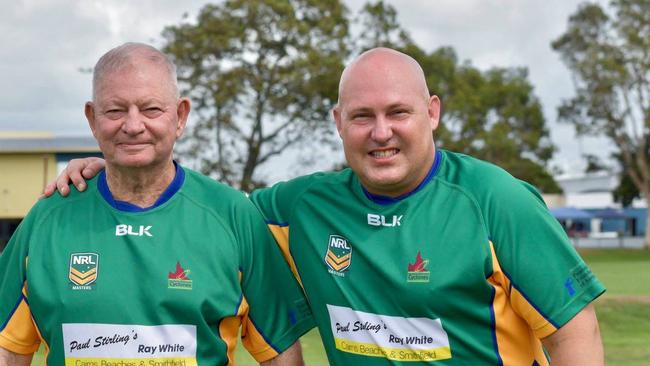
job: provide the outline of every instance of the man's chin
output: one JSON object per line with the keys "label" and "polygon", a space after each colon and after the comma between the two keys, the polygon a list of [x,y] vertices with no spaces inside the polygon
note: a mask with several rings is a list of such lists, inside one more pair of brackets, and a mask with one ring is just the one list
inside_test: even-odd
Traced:
{"label": "man's chin", "polygon": [[405,177],[399,174],[384,174],[380,175],[376,175],[374,176],[370,175],[365,178],[365,188],[372,193],[387,196],[398,196],[406,192],[401,192],[404,183]]}
{"label": "man's chin", "polygon": [[144,157],[129,157],[127,158],[117,159],[113,161],[111,165],[115,166],[116,168],[127,169],[131,169],[144,168],[151,167],[155,165],[155,163],[152,159]]}

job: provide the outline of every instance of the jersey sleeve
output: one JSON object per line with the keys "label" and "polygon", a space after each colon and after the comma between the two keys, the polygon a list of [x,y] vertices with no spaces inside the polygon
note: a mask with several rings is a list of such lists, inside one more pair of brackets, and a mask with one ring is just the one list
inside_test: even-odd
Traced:
{"label": "jersey sleeve", "polygon": [[0,300],[0,338],[0,347],[19,354],[31,354],[38,350],[40,343],[40,338],[29,308],[27,278],[28,253],[30,234],[32,227],[32,219],[29,214],[19,226],[0,257]]}
{"label": "jersey sleeve", "polygon": [[318,173],[313,175],[300,177],[286,182],[281,182],[276,184],[269,188],[259,189],[252,192],[249,198],[260,211],[264,217],[269,230],[273,235],[273,237],[292,273],[302,288],[302,282],[295,263],[290,251],[289,234],[291,218],[294,204],[299,198],[303,192],[307,190],[310,186],[321,174]]}
{"label": "jersey sleeve", "polygon": [[301,336],[315,326],[310,309],[302,291],[289,269],[258,211],[249,201],[238,217],[237,221],[238,239],[240,246],[240,258],[244,299],[248,306],[248,313],[242,324],[242,340],[244,345],[255,359],[260,362],[273,358],[288,348]]}
{"label": "jersey sleeve", "polygon": [[506,287],[513,308],[529,325],[538,338],[543,338],[551,334],[564,325],[593,300],[604,292],[605,288],[597,279],[575,250],[560,224],[550,213],[538,192],[530,184],[516,180],[504,172],[485,183],[497,188],[490,193],[483,195],[481,204],[490,238],[495,250],[497,265],[503,272]]}

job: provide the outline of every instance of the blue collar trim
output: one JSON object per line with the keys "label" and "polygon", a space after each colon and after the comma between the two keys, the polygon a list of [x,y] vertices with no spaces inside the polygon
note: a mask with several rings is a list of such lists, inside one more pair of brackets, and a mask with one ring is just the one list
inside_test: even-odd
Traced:
{"label": "blue collar trim", "polygon": [[183,184],[185,175],[183,168],[174,160],[175,170],[175,175],[174,179],[153,205],[145,208],[140,207],[131,203],[124,201],[115,200],[107,184],[105,170],[104,170],[99,174],[97,183],[99,192],[107,203],[114,208],[121,211],[130,212],[143,212],[148,211],[160,206],[172,198],[176,192],[178,192]]}
{"label": "blue collar trim", "polygon": [[427,175],[419,185],[412,191],[396,197],[385,196],[381,195],[377,195],[369,192],[362,186],[363,191],[366,197],[375,203],[382,205],[387,205],[395,203],[407,198],[421,190],[432,180],[439,170],[442,157],[440,150],[436,150],[432,166]]}

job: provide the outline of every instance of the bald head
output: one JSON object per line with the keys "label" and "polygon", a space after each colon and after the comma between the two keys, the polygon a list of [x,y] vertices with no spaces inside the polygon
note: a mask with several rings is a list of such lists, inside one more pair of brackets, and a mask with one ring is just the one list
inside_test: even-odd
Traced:
{"label": "bald head", "polygon": [[342,103],[349,99],[349,84],[366,80],[373,75],[384,75],[388,78],[393,77],[410,80],[413,86],[426,102],[430,97],[423,70],[416,60],[410,56],[398,51],[388,48],[379,47],[369,50],[361,54],[345,68],[341,76],[339,85],[338,106],[340,107]]}
{"label": "bald head", "polygon": [[106,75],[124,68],[137,65],[143,62],[146,62],[159,67],[164,68],[169,76],[169,86],[176,97],[179,96],[177,84],[177,80],[176,67],[166,55],[157,49],[149,45],[141,43],[133,43],[129,42],[112,49],[103,55],[98,61],[93,70],[93,100],[95,101],[97,91],[101,82]]}

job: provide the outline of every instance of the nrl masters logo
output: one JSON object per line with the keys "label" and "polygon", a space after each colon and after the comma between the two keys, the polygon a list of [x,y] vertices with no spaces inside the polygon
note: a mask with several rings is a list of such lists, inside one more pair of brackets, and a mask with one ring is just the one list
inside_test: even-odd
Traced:
{"label": "nrl masters logo", "polygon": [[72,253],[71,255],[69,267],[69,279],[71,282],[73,290],[92,290],[92,286],[96,281],[98,277],[99,261],[99,255],[96,253]]}
{"label": "nrl masters logo", "polygon": [[328,271],[332,274],[340,276],[345,276],[344,272],[350,267],[351,263],[352,249],[346,238],[338,235],[330,235],[329,238],[327,251],[325,255],[325,262],[329,268]]}

